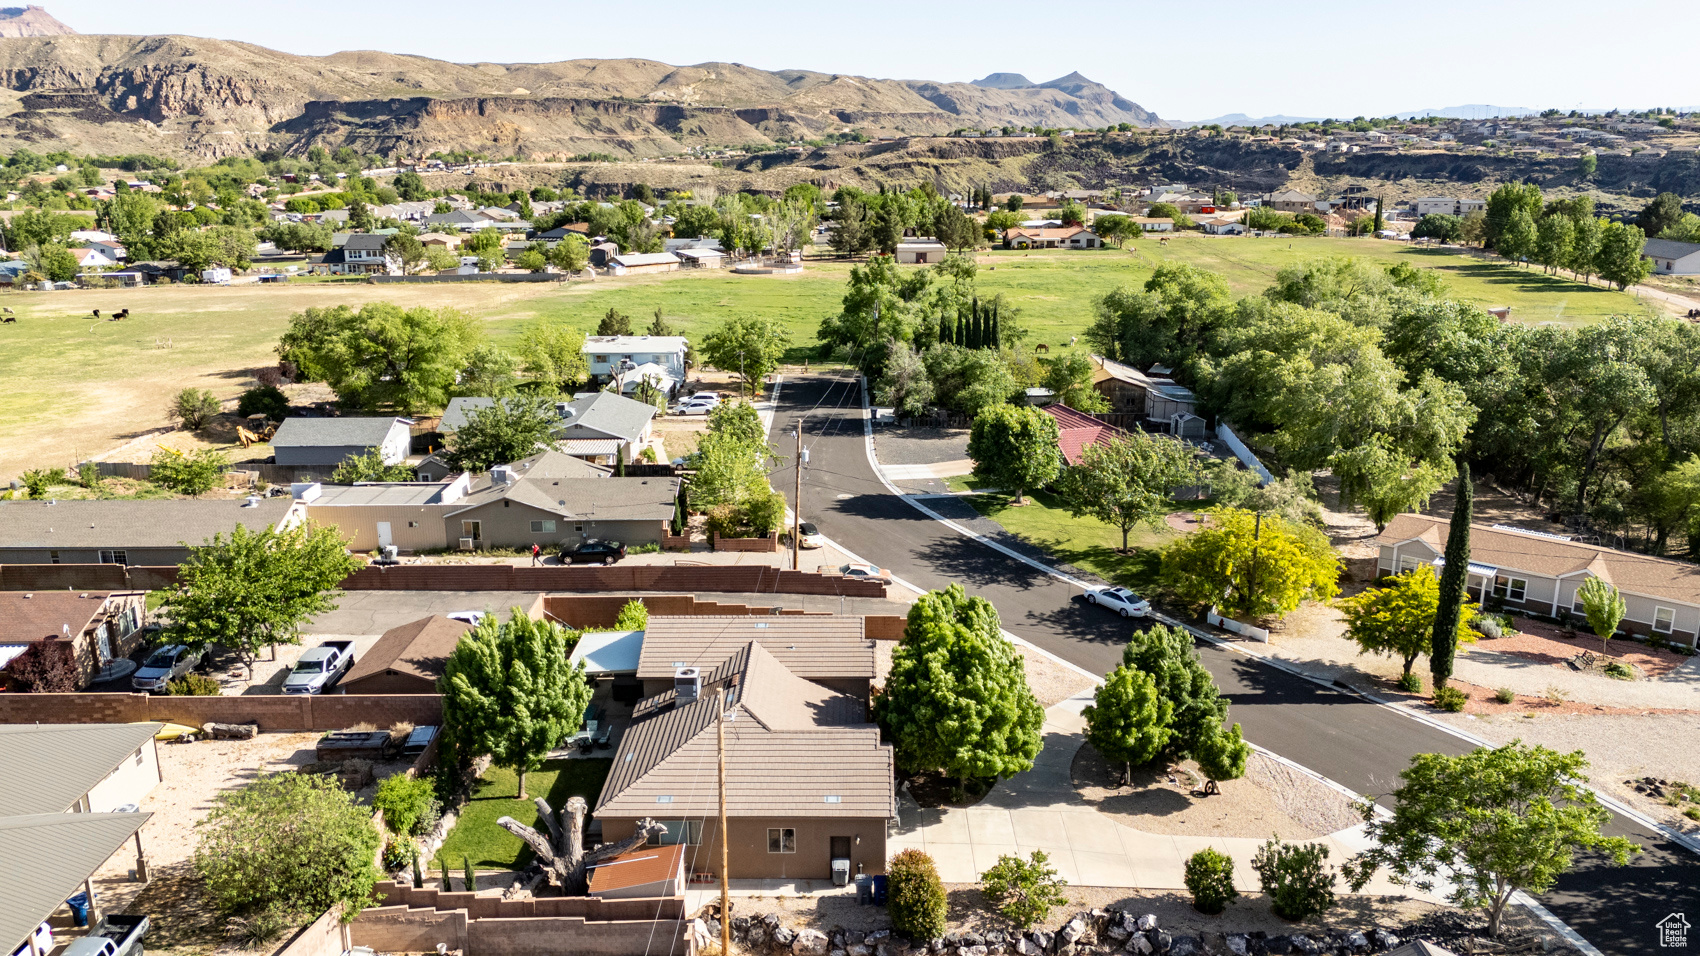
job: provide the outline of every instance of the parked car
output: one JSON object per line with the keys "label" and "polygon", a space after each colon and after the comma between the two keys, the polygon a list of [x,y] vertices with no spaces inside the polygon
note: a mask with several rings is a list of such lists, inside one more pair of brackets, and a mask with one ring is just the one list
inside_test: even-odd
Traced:
{"label": "parked car", "polygon": [[1085,598],[1088,603],[1105,607],[1118,612],[1123,617],[1148,617],[1152,611],[1149,602],[1127,588],[1119,587],[1107,587],[1089,590],[1085,594]]}
{"label": "parked car", "polygon": [[282,690],[284,694],[319,694],[331,688],[351,668],[354,658],[354,641],[326,641],[304,653],[285,680]]}
{"label": "parked car", "polygon": [[149,918],[144,916],[108,915],[92,928],[87,936],[72,941],[62,952],[60,956],[143,956],[142,940],[150,927]]}
{"label": "parked car", "polygon": [[671,414],[678,415],[707,415],[719,405],[718,400],[713,401],[689,400],[674,407]]}
{"label": "parked car", "polygon": [[872,580],[888,584],[892,582],[889,574],[878,567],[870,564],[849,563],[841,566],[839,570],[843,577],[854,580]]}
{"label": "parked car", "polygon": [[133,689],[154,693],[165,691],[169,682],[186,674],[200,661],[202,653],[179,643],[159,648],[149,655],[132,677]]}
{"label": "parked car", "polygon": [[825,539],[813,523],[804,521],[798,525],[798,544],[802,550],[817,549],[825,546]]}
{"label": "parked car", "polygon": [[626,556],[628,548],[618,541],[595,539],[589,539],[574,547],[561,549],[560,557],[561,563],[597,563],[609,565]]}

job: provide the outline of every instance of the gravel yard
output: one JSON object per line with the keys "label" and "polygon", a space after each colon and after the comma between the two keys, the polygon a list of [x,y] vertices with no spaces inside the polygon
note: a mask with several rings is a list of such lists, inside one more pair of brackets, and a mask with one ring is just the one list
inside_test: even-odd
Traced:
{"label": "gravel yard", "polygon": [[968,428],[954,428],[912,427],[908,428],[883,427],[874,431],[874,445],[881,465],[924,465],[956,461],[967,458]]}

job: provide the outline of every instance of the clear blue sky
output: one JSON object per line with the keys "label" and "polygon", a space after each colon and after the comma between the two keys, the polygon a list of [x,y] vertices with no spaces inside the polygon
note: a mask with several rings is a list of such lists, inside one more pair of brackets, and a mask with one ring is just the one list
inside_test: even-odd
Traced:
{"label": "clear blue sky", "polygon": [[1700,105],[1700,76],[1693,69],[1691,40],[1700,28],[1700,3],[1578,0],[1312,0],[1296,3],[1237,0],[1156,3],[1077,0],[1070,2],[776,2],[643,0],[639,2],[405,0],[377,3],[261,0],[152,0],[142,3],[37,0],[79,33],[181,34],[247,41],[303,55],[369,48],[465,62],[533,62],[583,58],[642,57],[675,64],[720,61],[892,78],[968,81],[995,71],[1020,72],[1038,83],[1077,70],[1167,118],[1200,119],[1233,112],[1342,117],[1477,103],[1538,108],[1633,108]]}

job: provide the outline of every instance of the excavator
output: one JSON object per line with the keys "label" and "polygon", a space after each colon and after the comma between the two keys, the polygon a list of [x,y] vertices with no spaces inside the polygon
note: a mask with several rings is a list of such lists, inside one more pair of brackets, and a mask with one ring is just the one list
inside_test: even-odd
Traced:
{"label": "excavator", "polygon": [[244,426],[238,426],[237,435],[242,448],[248,448],[255,444],[269,441],[275,434],[277,427],[275,423],[268,422],[262,425],[257,425],[253,431]]}

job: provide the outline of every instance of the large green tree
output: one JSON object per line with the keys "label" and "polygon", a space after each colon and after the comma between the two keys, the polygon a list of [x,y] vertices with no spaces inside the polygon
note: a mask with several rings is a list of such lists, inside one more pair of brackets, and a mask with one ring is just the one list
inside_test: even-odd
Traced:
{"label": "large green tree", "polygon": [[1622,837],[1606,837],[1600,829],[1611,817],[1587,785],[1584,770],[1587,764],[1582,751],[1565,754],[1516,742],[1494,749],[1482,748],[1461,756],[1418,754],[1401,774],[1402,785],[1393,793],[1393,815],[1380,819],[1377,806],[1366,801],[1361,807],[1373,846],[1348,861],[1342,869],[1354,891],[1361,891],[1378,870],[1387,869],[1392,882],[1430,892],[1450,885],[1450,899],[1462,908],[1487,908],[1490,935],[1498,936],[1506,906],[1516,892],[1544,893],[1571,867],[1576,850],[1598,851],[1620,866],[1640,847]]}
{"label": "large green tree", "polygon": [[725,371],[739,371],[742,390],[756,395],[760,391],[759,384],[752,390],[751,383],[761,383],[779,367],[790,341],[789,335],[775,318],[767,316],[747,315],[726,320],[706,337],[701,350],[702,356],[708,364]]}
{"label": "large green tree", "polygon": [[1279,617],[1297,608],[1303,600],[1326,600],[1338,592],[1339,561],[1326,537],[1316,530],[1293,525],[1275,515],[1258,516],[1246,511],[1218,508],[1207,511],[1209,525],[1178,540],[1163,552],[1163,580],[1187,604],[1217,606],[1228,616]]}
{"label": "large green tree", "polygon": [[1170,437],[1137,431],[1116,436],[1107,443],[1086,446],[1078,462],[1064,470],[1059,486],[1060,495],[1075,517],[1087,515],[1120,529],[1123,540],[1122,550],[1127,552],[1130,530],[1139,524],[1160,525],[1170,509],[1174,488],[1197,483],[1202,474],[1192,446]]}
{"label": "large green tree", "polygon": [[1602,651],[1607,647],[1627,611],[1626,603],[1616,587],[1603,579],[1590,575],[1578,586],[1576,598],[1583,606],[1585,616],[1591,628],[1602,641]]}
{"label": "large green tree", "polygon": [[[1431,566],[1424,564],[1411,571],[1396,576],[1385,586],[1371,588],[1338,602],[1347,626],[1346,635],[1365,653],[1393,656],[1402,660],[1404,676],[1410,676],[1416,658],[1431,651],[1440,591],[1439,582]],[[1475,605],[1467,601],[1457,606],[1458,622],[1454,633],[1474,639],[1466,624],[1475,611]]]}
{"label": "large green tree", "polygon": [[1086,741],[1107,760],[1124,764],[1124,780],[1131,780],[1131,767],[1135,764],[1144,765],[1160,754],[1168,743],[1172,732],[1173,704],[1159,695],[1152,677],[1137,669],[1119,665],[1096,691],[1093,704],[1085,707],[1082,713],[1087,723]]}
{"label": "large green tree", "polygon": [[548,753],[579,728],[593,691],[581,662],[575,666],[567,662],[573,645],[566,631],[555,623],[530,619],[523,608],[515,607],[506,623],[489,614],[458,642],[445,663],[438,687],[443,695],[443,735],[463,759],[488,754],[496,764],[513,769],[518,777],[518,798],[525,799],[526,773],[539,769]]}
{"label": "large green tree", "polygon": [[938,771],[964,782],[971,778],[1006,777],[1030,769],[1042,745],[1043,711],[1027,684],[1021,656],[1002,634],[997,612],[985,598],[968,596],[959,584],[922,595],[910,609],[903,641],[894,649],[892,667],[882,692],[874,700],[874,716],[891,738],[898,767],[906,773]]}
{"label": "large green tree", "polygon": [[1214,735],[1221,733],[1230,706],[1199,659],[1192,636],[1184,629],[1158,624],[1133,633],[1122,654],[1123,666],[1149,676],[1159,698],[1171,707],[1170,734],[1163,752],[1176,759],[1196,755],[1199,748]]}
{"label": "large green tree", "polygon": [[1614,222],[1607,222],[1601,225],[1599,250],[1596,255],[1594,271],[1603,278],[1615,284],[1620,291],[1640,282],[1651,272],[1652,264],[1642,254],[1645,236],[1640,227]]}
{"label": "large green tree", "polygon": [[282,358],[296,365],[305,379],[326,382],[344,403],[366,410],[392,409],[406,413],[444,407],[467,358],[482,336],[468,315],[455,309],[403,308],[390,302],[375,302],[354,310],[348,306],[312,307],[293,316],[277,350]]}
{"label": "large green tree", "polygon": [[498,399],[488,406],[476,408],[467,414],[465,424],[452,431],[447,440],[445,459],[452,467],[472,471],[484,471],[496,465],[514,462],[545,450],[556,450],[559,446],[553,432],[561,427],[560,417],[551,399],[539,396],[516,396]]}
{"label": "large green tree", "polygon": [[528,328],[522,337],[519,349],[523,370],[537,381],[546,384],[557,392],[584,381],[589,370],[584,355],[585,335],[564,324],[539,323]]}
{"label": "large green tree", "polygon": [[1342,501],[1362,505],[1380,533],[1396,515],[1421,508],[1444,483],[1446,472],[1441,466],[1425,461],[1413,461],[1393,447],[1393,441],[1385,434],[1377,434],[1354,446],[1337,452],[1328,461],[1340,484]]}
{"label": "large green tree", "polygon": [[974,477],[1011,493],[1016,504],[1023,504],[1025,490],[1046,485],[1058,476],[1062,462],[1056,420],[1037,408],[1000,405],[981,410],[973,422],[967,452],[974,465]]}
{"label": "large green tree", "polygon": [[260,648],[301,642],[300,627],[312,616],[336,609],[332,590],[360,567],[360,562],[346,551],[343,539],[334,528],[305,525],[282,531],[266,527],[256,531],[239,524],[229,535],[215,534],[211,541],[192,548],[164,602],[168,641],[202,649],[215,644],[237,651],[250,671]]}
{"label": "large green tree", "polygon": [[1659,236],[1667,229],[1681,221],[1685,214],[1682,197],[1675,193],[1667,191],[1660,193],[1641,210],[1634,223],[1645,236]]}

